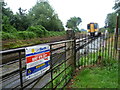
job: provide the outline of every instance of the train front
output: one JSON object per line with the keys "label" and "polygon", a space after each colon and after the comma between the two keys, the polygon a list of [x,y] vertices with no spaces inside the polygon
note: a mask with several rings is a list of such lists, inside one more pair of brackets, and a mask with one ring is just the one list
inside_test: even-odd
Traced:
{"label": "train front", "polygon": [[90,23],[86,25],[88,26],[87,27],[88,35],[91,36],[98,36],[98,32],[99,28],[98,30],[99,26],[98,28],[98,23]]}

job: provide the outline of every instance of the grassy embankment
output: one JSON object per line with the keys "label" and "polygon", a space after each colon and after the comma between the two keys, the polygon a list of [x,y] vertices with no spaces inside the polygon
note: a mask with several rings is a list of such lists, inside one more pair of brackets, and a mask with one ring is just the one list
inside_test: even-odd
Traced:
{"label": "grassy embankment", "polygon": [[8,49],[21,47],[26,46],[34,45],[44,43],[50,42],[50,39],[51,37],[64,36],[66,32],[64,31],[60,32],[51,31],[47,32],[48,33],[44,36],[40,37],[32,37],[32,35],[30,39],[30,36],[27,34],[26,36],[25,33],[21,35],[21,34],[18,36],[13,36],[16,38],[12,38],[12,39],[8,37],[8,39],[4,40],[4,37],[2,37],[3,41],[2,39],[3,44],[2,42],[2,48],[3,50]]}

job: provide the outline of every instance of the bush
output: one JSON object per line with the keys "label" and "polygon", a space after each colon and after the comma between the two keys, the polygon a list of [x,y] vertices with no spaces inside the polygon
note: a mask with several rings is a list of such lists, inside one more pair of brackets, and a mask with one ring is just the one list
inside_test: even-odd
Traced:
{"label": "bush", "polygon": [[46,36],[48,31],[42,26],[40,25],[36,25],[38,26],[32,26],[27,29],[27,31],[30,31],[36,33],[37,36],[40,37]]}
{"label": "bush", "polygon": [[15,33],[12,33],[2,32],[2,40],[14,39],[18,38],[13,34]]}
{"label": "bush", "polygon": [[17,32],[16,28],[15,28],[9,24],[3,24],[2,29],[4,32],[12,33],[16,33]]}
{"label": "bush", "polygon": [[65,35],[67,33],[64,31],[60,32],[56,31],[49,31],[48,34],[48,36],[58,36]]}
{"label": "bush", "polygon": [[17,35],[19,39],[29,39],[37,37],[35,33],[34,32],[26,31],[20,31],[16,34],[19,34]]}
{"label": "bush", "polygon": [[29,39],[36,38],[37,37],[36,33],[28,31],[25,31],[28,33]]}

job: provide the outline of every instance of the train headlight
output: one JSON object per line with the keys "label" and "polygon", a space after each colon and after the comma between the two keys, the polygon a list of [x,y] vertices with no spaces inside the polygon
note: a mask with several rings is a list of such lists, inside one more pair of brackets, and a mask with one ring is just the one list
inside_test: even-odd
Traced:
{"label": "train headlight", "polygon": [[90,36],[90,33],[87,34]]}
{"label": "train headlight", "polygon": [[98,32],[95,32],[95,36],[99,35],[98,34]]}

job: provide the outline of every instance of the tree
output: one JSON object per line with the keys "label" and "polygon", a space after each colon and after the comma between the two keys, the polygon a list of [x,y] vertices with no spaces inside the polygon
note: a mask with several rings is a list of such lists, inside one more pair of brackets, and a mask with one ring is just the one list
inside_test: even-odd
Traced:
{"label": "tree", "polygon": [[23,10],[21,7],[17,10],[19,10],[19,13],[16,13],[13,17],[11,21],[11,25],[13,25],[17,30],[24,31],[29,27],[31,23],[31,19],[29,18],[28,17],[28,16],[25,11],[27,10]]}
{"label": "tree", "polygon": [[[114,10],[118,10],[116,9],[120,8],[120,0],[117,4],[116,2],[113,8]],[[119,12],[117,13],[120,13],[120,9]]]}
{"label": "tree", "polygon": [[44,26],[47,30],[52,31],[60,31],[64,30],[64,28],[61,21],[58,17],[58,16],[54,11],[52,7],[51,7],[49,3],[44,1],[45,2],[37,2],[35,6],[34,7],[30,9],[29,14],[29,18],[33,19],[32,20],[31,26],[32,24],[33,26],[36,25],[40,25]]}
{"label": "tree", "polygon": [[12,10],[11,12],[10,8],[4,8],[8,5],[4,2],[2,2],[2,30],[6,32],[16,32],[16,29],[11,25],[11,21],[13,17],[14,16]]}
{"label": "tree", "polygon": [[80,17],[74,17],[76,16],[72,17],[67,21],[66,27],[69,28],[71,28],[76,31],[79,31],[78,27],[79,25],[82,21]]}
{"label": "tree", "polygon": [[[110,31],[110,32],[114,32],[114,30],[116,27],[116,22],[117,16],[116,12],[112,13],[109,13],[106,18],[105,23],[106,24]],[[119,18],[120,16],[120,10],[117,9],[120,8],[120,2],[117,3],[116,2],[113,8],[114,10],[118,10],[117,13],[119,13]],[[120,28],[120,23],[119,23],[118,27]],[[118,22],[120,22],[120,19],[119,20]]]}
{"label": "tree", "polygon": [[2,2],[2,16],[6,16],[10,18],[10,20],[13,16],[13,12],[10,10],[9,6],[8,8],[4,8],[8,5],[6,4],[8,3]]}
{"label": "tree", "polygon": [[114,32],[114,30],[116,22],[116,14],[114,13],[109,13],[107,16],[106,20],[105,21],[107,24],[107,26],[110,30],[110,32]]}

